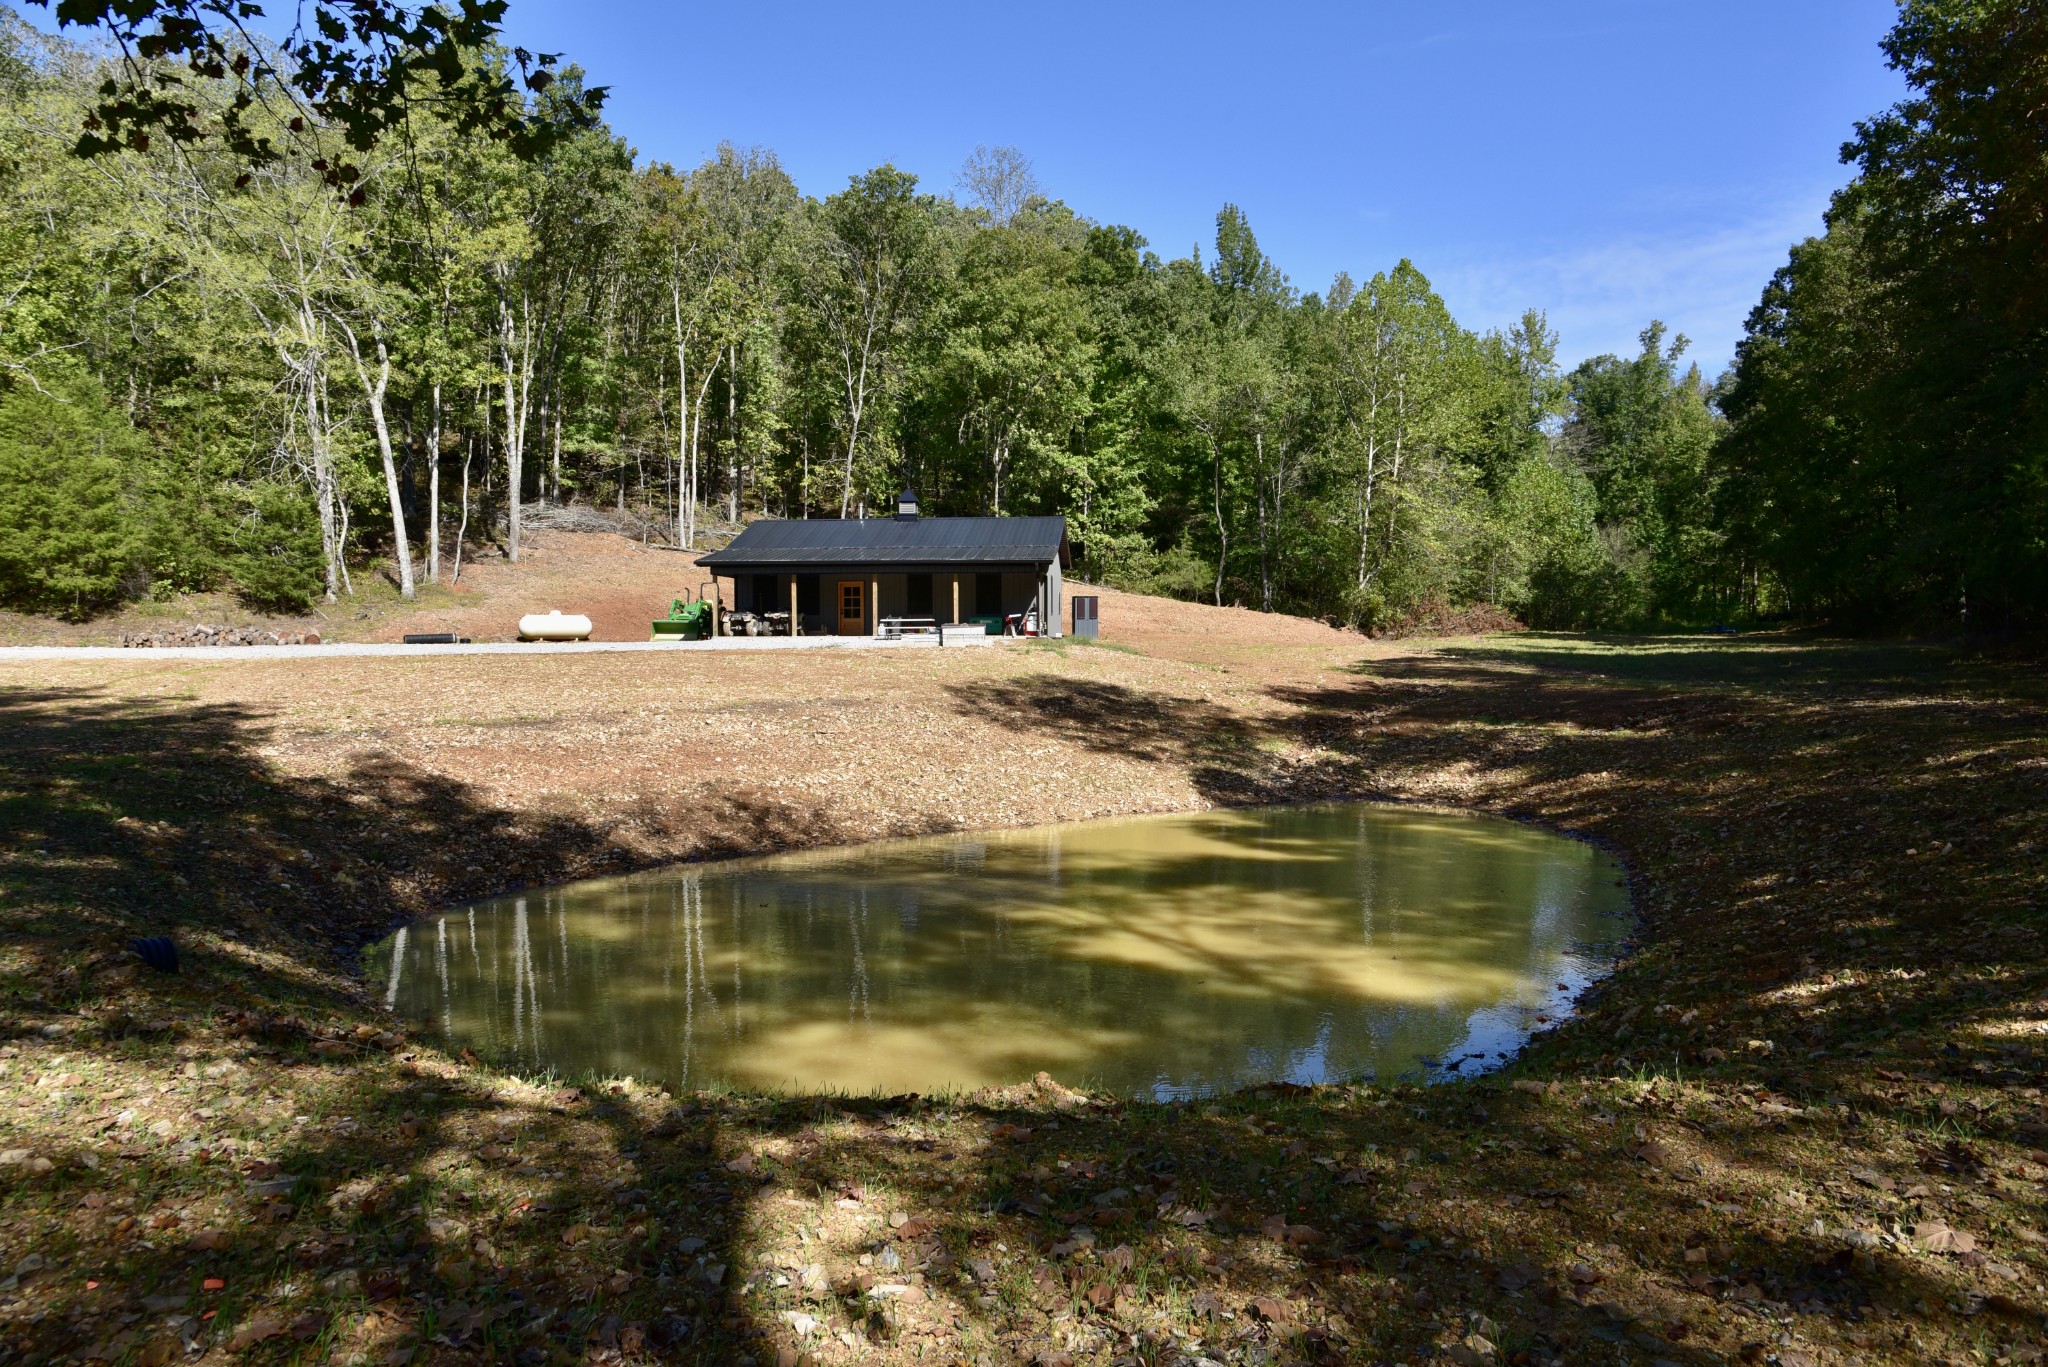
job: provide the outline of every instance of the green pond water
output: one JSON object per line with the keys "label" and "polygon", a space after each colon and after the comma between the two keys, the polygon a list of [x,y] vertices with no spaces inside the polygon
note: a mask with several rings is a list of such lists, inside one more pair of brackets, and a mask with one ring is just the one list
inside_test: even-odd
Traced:
{"label": "green pond water", "polygon": [[1065,1083],[1161,1097],[1196,1096],[1253,1084],[1450,1075],[1495,1066],[1605,969],[1631,924],[1620,868],[1592,847],[1500,819],[1395,806],[1349,805],[1216,811],[922,839],[673,869],[497,898],[414,922],[370,950],[370,971],[392,1009],[512,1069],[633,1076],[689,1089],[714,1085],[866,1093],[931,1092],[1024,1081],[1043,1069]]}

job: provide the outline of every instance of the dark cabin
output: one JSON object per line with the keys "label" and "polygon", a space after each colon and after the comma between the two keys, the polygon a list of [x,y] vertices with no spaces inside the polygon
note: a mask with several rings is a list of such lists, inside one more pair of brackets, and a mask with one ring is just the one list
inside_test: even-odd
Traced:
{"label": "dark cabin", "polygon": [[716,580],[731,580],[733,611],[791,615],[799,634],[893,635],[907,624],[983,621],[999,632],[1005,616],[1035,611],[1042,635],[1060,635],[1064,571],[1072,564],[1063,517],[922,517],[915,494],[906,489],[892,518],[765,520],[752,523],[727,546],[699,560]]}

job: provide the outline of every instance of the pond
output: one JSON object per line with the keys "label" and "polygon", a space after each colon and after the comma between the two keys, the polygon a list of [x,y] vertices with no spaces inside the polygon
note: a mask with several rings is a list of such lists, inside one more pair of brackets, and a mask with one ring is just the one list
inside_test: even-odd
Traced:
{"label": "pond", "polygon": [[1215,811],[920,839],[671,869],[508,896],[433,916],[403,929],[370,951],[370,971],[392,1009],[513,1070],[629,1076],[679,1086],[899,1094],[1017,1083],[1044,1069],[1065,1084],[1161,1098],[1196,1096],[1261,1083],[1456,1075],[1495,1066],[1605,969],[1632,924],[1621,869],[1593,847],[1502,819],[1399,806],[1347,804]]}

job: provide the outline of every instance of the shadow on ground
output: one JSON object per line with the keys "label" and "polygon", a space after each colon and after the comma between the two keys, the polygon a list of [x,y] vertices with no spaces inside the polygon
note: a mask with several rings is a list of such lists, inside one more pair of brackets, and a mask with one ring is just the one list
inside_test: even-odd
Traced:
{"label": "shadow on ground", "polygon": [[[334,781],[284,779],[261,760],[262,718],[234,710],[118,705],[81,693],[12,693],[0,707],[0,824],[7,836],[4,1090],[14,1107],[0,1205],[17,1280],[0,1289],[0,1340],[13,1362],[78,1357],[163,1364],[239,1340],[249,1360],[486,1361],[1024,1362],[1593,1361],[1925,1361],[1979,1349],[2024,1361],[2039,1323],[2042,1110],[2044,739],[2038,689],[2023,670],[1852,647],[1531,640],[1376,663],[1314,687],[1277,690],[1269,717],[1058,679],[961,692],[957,705],[1187,771],[1219,802],[1375,794],[1507,811],[1600,840],[1629,857],[1644,921],[1641,949],[1589,1007],[1501,1078],[1430,1088],[1274,1088],[1198,1105],[1117,1104],[1041,1085],[955,1098],[671,1096],[643,1082],[512,1078],[388,1035],[348,972],[348,953],[400,913],[503,886],[531,866],[594,873],[641,860],[672,816],[604,830],[561,817],[523,826],[457,782],[387,761]],[[706,844],[729,851],[830,838],[821,814],[736,802]],[[145,979],[119,953],[126,936],[171,928],[196,948],[189,974]]]}

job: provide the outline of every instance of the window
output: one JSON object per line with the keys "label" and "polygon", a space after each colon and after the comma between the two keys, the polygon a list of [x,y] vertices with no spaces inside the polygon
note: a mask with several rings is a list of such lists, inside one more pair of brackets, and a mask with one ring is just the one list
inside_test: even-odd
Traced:
{"label": "window", "polygon": [[929,574],[912,574],[907,576],[907,591],[906,616],[930,618],[933,614],[934,577]]}
{"label": "window", "polygon": [[820,577],[816,575],[800,575],[797,582],[799,612],[808,617],[816,617],[821,611],[821,588]]}
{"label": "window", "polygon": [[784,597],[781,577],[773,574],[754,574],[752,578],[753,610],[762,613],[788,610],[788,603]]}
{"label": "window", "polygon": [[995,616],[1003,613],[1002,594],[1002,575],[998,573],[979,573],[974,576],[974,614],[980,616]]}

